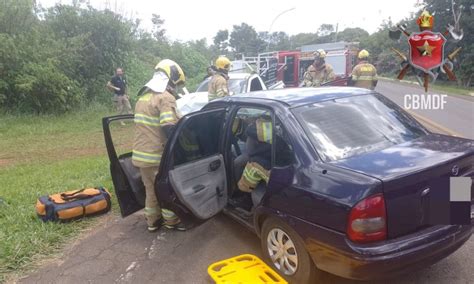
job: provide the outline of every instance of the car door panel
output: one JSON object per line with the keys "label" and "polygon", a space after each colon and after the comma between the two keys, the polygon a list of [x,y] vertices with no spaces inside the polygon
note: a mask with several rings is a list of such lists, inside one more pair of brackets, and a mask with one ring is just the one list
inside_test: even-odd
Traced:
{"label": "car door panel", "polygon": [[[157,191],[160,201],[164,207],[176,210],[187,217],[192,217],[202,220],[207,219],[215,215],[225,207],[227,202],[227,180],[225,163],[222,153],[222,143],[226,113],[226,109],[213,109],[196,112],[186,115],[179,121],[174,132],[168,141],[162,157],[160,172],[158,176]],[[193,151],[189,156],[183,155],[184,147],[179,143],[183,141],[193,141],[193,145],[198,149]],[[192,138],[191,140],[180,138]]]}
{"label": "car door panel", "polygon": [[132,153],[128,153],[123,155],[119,156],[119,162],[122,169],[124,173],[128,180],[129,185],[133,193],[135,198],[139,205],[144,206],[145,202],[145,188],[141,178],[140,170],[132,164]]}
{"label": "car door panel", "polygon": [[223,156],[219,154],[198,161],[180,166],[174,169],[169,172],[170,181],[179,199],[186,207],[190,209],[193,214],[200,219],[206,219],[211,217],[218,213],[227,203],[227,192],[226,187],[227,181]]}

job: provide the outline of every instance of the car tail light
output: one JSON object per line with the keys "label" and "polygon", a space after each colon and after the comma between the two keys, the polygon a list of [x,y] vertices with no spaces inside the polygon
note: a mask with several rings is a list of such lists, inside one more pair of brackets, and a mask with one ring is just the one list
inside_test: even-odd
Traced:
{"label": "car tail light", "polygon": [[385,202],[384,199],[383,194],[376,194],[360,201],[353,207],[349,215],[347,230],[347,234],[350,240],[354,242],[363,243],[373,242],[385,240],[387,235],[386,214]]}

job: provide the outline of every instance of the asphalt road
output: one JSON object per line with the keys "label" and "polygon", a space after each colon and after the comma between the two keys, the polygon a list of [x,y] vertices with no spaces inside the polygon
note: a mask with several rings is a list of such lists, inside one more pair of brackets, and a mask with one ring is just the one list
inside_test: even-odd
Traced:
{"label": "asphalt road", "polygon": [[[152,234],[147,232],[142,213],[139,212],[125,219],[112,215],[103,218],[101,225],[68,249],[61,258],[43,265],[39,270],[18,281],[22,283],[197,283],[213,283],[207,274],[207,268],[211,263],[237,255],[249,253],[261,256],[259,239],[254,234],[224,215],[219,215],[198,227],[186,232],[169,231],[164,229]],[[427,268],[396,279],[384,281],[384,283],[474,283],[474,267],[473,262],[474,238],[471,238],[463,247],[448,257]],[[446,128],[451,128],[463,136],[473,138],[473,101],[469,98],[449,97],[444,111],[414,111],[418,114]],[[376,89],[403,107],[403,94],[423,93],[419,87],[391,82],[381,81]],[[352,281],[325,274],[319,283],[371,283]]]}
{"label": "asphalt road", "polygon": [[[156,233],[148,233],[142,213],[140,212],[124,219],[111,215],[104,218],[99,226],[68,249],[61,258],[42,266],[42,268],[17,282],[22,283],[59,283],[186,283],[207,284],[213,282],[207,274],[207,267],[214,262],[242,254],[250,253],[261,257],[260,244],[257,236],[226,216],[219,215],[189,231],[179,232],[163,229]],[[472,252],[474,248],[474,238],[471,238],[463,247],[448,257],[430,267],[396,279],[383,281],[383,283],[401,284],[406,283],[438,283],[463,284],[472,283],[474,279]],[[378,282],[362,282],[343,279],[325,273],[318,283],[366,284]]]}
{"label": "asphalt road", "polygon": [[[446,101],[444,105],[444,109],[407,109],[429,120],[441,128],[449,129],[454,135],[474,139],[474,97],[470,96],[456,95],[447,94]],[[401,83],[390,81],[384,81],[380,80],[375,90],[384,95],[402,107],[405,105],[404,99],[405,95],[419,95],[424,94],[424,89],[417,85],[405,83]],[[429,91],[428,94],[442,95],[446,95],[446,93],[434,91]],[[409,97],[405,100],[408,105],[412,102],[412,98]]]}

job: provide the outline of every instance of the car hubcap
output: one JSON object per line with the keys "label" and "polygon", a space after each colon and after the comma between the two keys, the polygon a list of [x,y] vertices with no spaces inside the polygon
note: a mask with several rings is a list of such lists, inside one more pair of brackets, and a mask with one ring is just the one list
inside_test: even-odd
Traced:
{"label": "car hubcap", "polygon": [[290,238],[283,230],[277,228],[273,228],[269,233],[267,237],[267,247],[269,254],[271,260],[277,269],[284,273],[286,275],[292,275],[296,272],[297,268],[298,262],[297,254],[295,246],[293,242]]}

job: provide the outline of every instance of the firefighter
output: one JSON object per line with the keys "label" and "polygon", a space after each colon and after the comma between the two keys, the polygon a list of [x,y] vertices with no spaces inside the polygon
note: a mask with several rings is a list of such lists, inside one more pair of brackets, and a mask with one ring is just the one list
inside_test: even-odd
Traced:
{"label": "firefighter", "polygon": [[364,49],[359,52],[358,56],[359,62],[353,69],[351,79],[351,84],[352,86],[374,90],[377,84],[377,72],[375,66],[374,66],[368,62],[369,52]]}
{"label": "firefighter", "polygon": [[326,53],[324,50],[320,49],[313,53],[314,57],[314,61],[312,65],[310,65],[304,75],[304,79],[303,86],[306,87],[317,87],[328,82],[334,81],[336,77],[334,73],[333,68],[330,64],[325,63]]}
{"label": "firefighter", "polygon": [[147,222],[149,232],[157,231],[162,225],[170,229],[185,230],[184,225],[180,221],[179,217],[169,210],[160,207],[156,195],[154,186],[156,176],[158,172],[162,153],[167,140],[179,118],[177,112],[176,101],[175,97],[177,88],[184,85],[185,81],[185,76],[180,66],[172,60],[165,59],[159,62],[155,68],[155,73],[152,79],[145,85],[146,89],[139,98],[135,108],[135,137],[132,155],[132,161],[133,165],[139,168],[142,180],[145,186],[146,195],[145,204],[145,215]]}
{"label": "firefighter", "polygon": [[246,133],[247,136],[258,141],[258,145],[249,154],[249,161],[246,165],[239,181],[238,182],[238,188],[244,192],[252,192],[260,182],[264,182],[267,184],[270,176],[271,160],[271,151],[273,135],[272,132],[273,131],[271,117],[265,117],[258,118],[253,125],[251,125],[247,128]]}
{"label": "firefighter", "polygon": [[224,97],[229,96],[228,83],[229,78],[228,73],[230,71],[231,63],[228,58],[224,56],[217,57],[215,64],[215,68],[217,69],[215,73],[212,77],[209,83],[208,91],[209,101],[211,101],[215,99]]}

